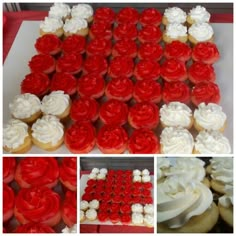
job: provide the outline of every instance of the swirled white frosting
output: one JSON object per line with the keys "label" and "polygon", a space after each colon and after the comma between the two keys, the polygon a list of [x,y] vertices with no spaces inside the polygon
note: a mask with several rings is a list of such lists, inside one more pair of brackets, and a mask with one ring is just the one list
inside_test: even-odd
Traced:
{"label": "swirled white frosting", "polygon": [[186,20],[187,15],[186,14],[183,10],[177,7],[170,7],[172,8],[167,8],[164,13],[164,15],[167,19],[169,24],[170,23],[184,23]]}
{"label": "swirled white frosting", "polygon": [[97,211],[94,209],[91,209],[87,210],[85,214],[87,219],[93,220],[97,218]]}
{"label": "swirled white frosting", "polygon": [[68,94],[64,94],[64,91],[54,91],[50,93],[50,94],[43,97],[42,102],[41,109],[44,114],[49,114],[57,116],[57,115],[61,115],[68,107],[70,103],[70,98]]}
{"label": "swirled white frosting", "polygon": [[80,4],[73,6],[71,12],[71,16],[74,17],[85,19],[89,18],[89,17],[93,16],[93,9],[90,5],[86,4]]}
{"label": "swirled white frosting", "polygon": [[97,179],[100,180],[98,179],[102,180],[105,180],[106,179],[106,175],[102,173],[98,173],[100,174],[97,174]]}
{"label": "swirled white frosting", "polygon": [[223,195],[223,196],[219,198],[219,203],[223,206],[227,208],[231,206],[232,204],[233,206],[233,184],[229,184],[229,185],[227,184],[224,189],[225,193],[225,195]]}
{"label": "swirled white frosting", "polygon": [[28,131],[28,125],[25,123],[19,120],[15,119],[10,119],[7,124],[6,123],[3,127],[3,146],[7,146],[6,147],[15,149],[19,147],[20,145],[24,144],[24,141],[27,136],[29,136]]}
{"label": "swirled white frosting", "polygon": [[15,96],[14,100],[9,104],[9,108],[11,113],[15,118],[19,119],[23,119],[28,118],[34,114],[40,111],[41,107],[41,103],[39,98],[33,94],[27,93],[23,94],[22,94]]}
{"label": "swirled white frosting", "polygon": [[143,175],[149,175],[150,173],[148,169],[143,169],[141,173]]}
{"label": "swirled white frosting", "polygon": [[132,213],[132,223],[136,225],[144,224],[143,223],[143,214],[139,213]]}
{"label": "swirled white frosting", "polygon": [[142,181],[143,183],[150,182],[151,181],[151,177],[149,175],[146,175],[142,176]]}
{"label": "swirled white frosting", "polygon": [[194,142],[193,138],[191,134],[188,130],[181,127],[167,127],[165,128],[164,128],[160,136],[160,142],[162,146],[162,150],[164,154],[192,154],[193,146],[194,146]]}
{"label": "swirled white frosting", "polygon": [[63,19],[61,18],[65,18],[69,16],[71,11],[70,6],[64,3],[61,3],[57,2],[59,3],[54,3],[54,5],[50,7],[49,14],[48,12],[49,17]]}
{"label": "swirled white frosting", "polygon": [[136,204],[132,204],[131,207],[132,212],[137,213],[142,213],[143,211],[143,206],[141,204],[137,203]]}
{"label": "swirled white frosting", "polygon": [[212,204],[213,198],[211,191],[205,185],[200,182],[192,180],[191,182],[187,181],[183,178],[179,178],[176,176],[168,178],[162,183],[158,184],[157,191],[157,222],[166,224],[170,228],[178,228],[182,226],[187,223],[190,218],[194,216],[203,214]]}
{"label": "swirled white frosting", "polygon": [[188,29],[188,33],[193,37],[199,42],[203,42],[208,40],[212,38],[213,34],[214,34],[213,29],[208,23],[195,23]]}
{"label": "swirled white frosting", "polygon": [[206,105],[205,103],[200,103],[202,104],[199,104],[197,109],[195,109],[194,114],[194,118],[199,125],[205,129],[210,130],[217,130],[221,129],[224,125],[227,117],[225,113],[222,111],[222,107],[216,104],[212,103],[210,103]]}
{"label": "swirled white frosting", "polygon": [[145,204],[144,208],[143,209],[145,214],[153,214],[154,212],[154,208],[153,204]]}
{"label": "swirled white frosting", "polygon": [[163,124],[167,126],[176,126],[185,127],[185,128],[190,126],[192,117],[192,111],[186,104],[178,102],[170,102],[169,104],[165,104],[161,107],[160,112],[160,119]]}
{"label": "swirled white frosting", "polygon": [[97,174],[95,173],[90,173],[88,177],[89,179],[93,179],[96,180],[97,178]]}
{"label": "swirled white frosting", "polygon": [[84,29],[88,27],[88,24],[86,20],[79,18],[72,18],[70,19],[66,19],[65,23],[63,27],[63,30],[66,32],[71,33],[75,33],[80,30],[83,29]]}
{"label": "swirled white frosting", "polygon": [[106,175],[108,171],[106,168],[102,168],[98,171],[102,174],[105,174]]}
{"label": "swirled white frosting", "polygon": [[133,176],[137,175],[141,175],[141,171],[137,169],[136,169],[134,170],[133,171]]}
{"label": "swirled white frosting", "polygon": [[45,32],[55,32],[59,29],[63,27],[63,22],[62,20],[57,18],[45,17],[44,22],[43,20],[40,24],[40,29],[44,31]]}
{"label": "swirled white frosting", "polygon": [[98,209],[99,207],[99,201],[95,199],[89,202],[89,207],[92,209]]}
{"label": "swirled white frosting", "polygon": [[169,167],[170,166],[170,162],[169,159],[161,157],[158,157],[157,160],[157,180],[158,180],[163,177],[165,173],[164,173],[163,169],[165,169]]}
{"label": "swirled white frosting", "polygon": [[77,233],[77,224],[75,224],[70,228],[66,226],[63,230],[62,228],[62,233]]}
{"label": "swirled white frosting", "polygon": [[83,199],[80,203],[80,209],[82,210],[86,210],[89,206],[89,205],[88,201],[84,200]]}
{"label": "swirled white frosting", "polygon": [[208,22],[209,22],[211,14],[210,16],[210,14],[206,9],[205,7],[198,5],[194,8],[192,8],[188,14],[191,18],[193,20],[197,23]]}
{"label": "swirled white frosting", "polygon": [[99,173],[99,169],[97,168],[93,168],[91,172],[91,173],[98,174]]}
{"label": "swirled white frosting", "polygon": [[168,24],[166,28],[166,35],[173,39],[178,39],[176,38],[187,36],[187,27],[182,25],[183,24],[177,23],[170,23],[172,24]]}
{"label": "swirled white frosting", "polygon": [[133,176],[133,182],[141,182],[142,178],[142,177],[138,175],[134,175],[136,176]]}
{"label": "swirled white frosting", "polygon": [[55,145],[59,142],[58,141],[62,139],[64,134],[64,128],[62,124],[57,117],[56,117],[52,115],[46,115],[39,119],[33,124],[32,129],[32,136],[36,139],[43,143],[52,143],[50,144]]}
{"label": "swirled white frosting", "polygon": [[153,216],[149,214],[145,214],[143,220],[144,223],[149,226],[153,226],[154,224],[154,217]]}
{"label": "swirled white frosting", "polygon": [[218,131],[208,131],[204,130],[200,132],[199,133],[196,137],[195,145],[195,149],[201,153],[202,154],[227,154],[231,153],[231,147],[229,141],[223,134]]}

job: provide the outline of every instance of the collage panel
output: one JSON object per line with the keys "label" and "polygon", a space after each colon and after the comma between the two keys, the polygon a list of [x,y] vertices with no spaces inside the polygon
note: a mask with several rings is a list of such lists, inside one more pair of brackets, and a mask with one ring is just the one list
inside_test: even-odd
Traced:
{"label": "collage panel", "polygon": [[233,157],[170,157],[157,157],[157,233],[233,233],[234,226],[233,221],[234,211],[233,207],[234,189],[234,184],[233,171],[234,173]]}

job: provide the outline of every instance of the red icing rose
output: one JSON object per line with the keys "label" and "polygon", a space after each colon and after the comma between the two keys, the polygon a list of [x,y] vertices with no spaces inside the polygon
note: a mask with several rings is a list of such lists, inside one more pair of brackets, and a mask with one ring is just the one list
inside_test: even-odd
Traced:
{"label": "red icing rose", "polygon": [[114,224],[118,223],[120,221],[120,217],[119,213],[113,212],[115,213],[110,213],[109,217],[111,222]]}
{"label": "red icing rose", "polygon": [[56,91],[60,90],[64,91],[66,94],[73,95],[76,91],[77,81],[73,75],[69,73],[63,72],[58,72],[53,75],[51,82],[50,90],[52,91]]}
{"label": "red icing rose", "polygon": [[111,40],[112,36],[112,32],[111,27],[109,24],[101,22],[95,22],[97,23],[93,23],[90,28],[89,33],[89,37],[92,39],[99,38],[103,38],[107,40]]}
{"label": "red icing rose", "polygon": [[136,65],[134,70],[134,74],[137,80],[156,80],[159,78],[161,70],[160,67],[159,63],[154,61],[148,60],[140,60]]}
{"label": "red icing rose", "polygon": [[183,81],[187,79],[187,72],[186,67],[184,63],[175,59],[168,59],[162,64],[161,69],[161,75],[164,80],[168,82]]}
{"label": "red icing rose", "polygon": [[188,85],[183,82],[179,81],[180,82],[173,82],[171,83],[165,82],[163,88],[162,96],[164,103],[167,103],[176,101],[184,103],[189,103],[190,101],[190,89]]}
{"label": "red icing rose", "polygon": [[39,223],[43,223],[50,226],[54,226],[59,223],[61,218],[60,205],[60,197],[57,193],[46,187],[42,187],[24,188],[20,189],[16,197],[15,206],[15,211],[14,211],[16,219],[22,224],[25,224],[31,222]]}
{"label": "red icing rose", "polygon": [[124,101],[124,102],[129,100],[132,98],[133,88],[134,87],[133,84],[132,80],[126,77],[119,77],[111,80],[107,85],[105,92],[106,96],[110,99],[112,99],[112,98],[117,100]]}
{"label": "red icing rose", "polygon": [[138,57],[141,59],[146,60],[150,60],[159,61],[162,57],[163,51],[162,46],[156,43],[149,42],[147,43],[141,44],[141,45],[138,52]]}
{"label": "red icing rose", "polygon": [[108,154],[112,154],[114,153],[119,154],[124,152],[126,148],[128,140],[128,136],[126,130],[120,126],[116,125],[104,125],[100,130],[98,133],[97,138],[97,145],[101,152]]}
{"label": "red icing rose", "polygon": [[185,43],[178,41],[172,41],[171,43],[167,44],[166,45],[164,51],[164,56],[168,59],[177,59],[183,62],[185,62],[191,58],[191,55],[192,51],[189,45]]}
{"label": "red icing rose", "polygon": [[189,80],[195,84],[202,82],[214,82],[216,78],[215,72],[213,66],[209,64],[205,64],[200,62],[194,62],[189,68],[188,74]]}
{"label": "red icing rose", "polygon": [[153,103],[147,102],[143,102],[141,103],[137,103],[129,109],[128,120],[131,126],[136,129],[143,128],[147,128],[152,129],[156,127],[158,125],[159,121],[159,108]]}
{"label": "red icing rose", "polygon": [[29,222],[31,223],[23,224],[25,225],[20,225],[16,228],[14,232],[17,233],[56,233],[51,227],[45,224],[39,223]]}
{"label": "red icing rose", "polygon": [[134,99],[138,102],[143,102],[145,101],[149,102],[158,103],[161,101],[161,85],[155,81],[153,80],[140,80],[142,81],[137,81],[134,87],[134,91],[133,95]]}
{"label": "red icing rose", "polygon": [[139,22],[140,22],[142,26],[151,25],[159,26],[160,25],[162,20],[162,16],[160,12],[157,9],[153,8],[148,8],[144,10],[143,10],[140,17]]}
{"label": "red icing rose", "polygon": [[158,43],[161,39],[162,37],[162,33],[159,27],[157,27],[153,25],[148,25],[144,27],[139,31],[138,37],[139,41],[143,43],[148,42]]}
{"label": "red icing rose", "polygon": [[122,40],[117,41],[113,47],[112,52],[113,57],[120,56],[126,56],[130,57],[135,58],[137,54],[137,47],[136,42],[130,39],[124,39]]}
{"label": "red icing rose", "polygon": [[87,97],[94,98],[94,99],[102,97],[104,93],[105,87],[105,85],[104,78],[99,75],[93,74],[87,74],[79,79],[78,82],[77,88],[78,92],[81,97]]}
{"label": "red icing rose", "polygon": [[5,222],[9,220],[12,216],[13,214],[13,210],[15,202],[14,192],[13,192],[12,188],[7,185],[8,184],[3,183],[3,222]]}
{"label": "red icing rose", "polygon": [[147,189],[151,189],[153,186],[151,182],[146,182],[144,183],[143,184],[143,188]]}
{"label": "red icing rose", "polygon": [[120,208],[120,204],[118,203],[112,203],[110,207],[110,211],[112,212],[119,213]]}
{"label": "red icing rose", "polygon": [[37,96],[41,97],[47,93],[50,85],[50,81],[47,75],[43,73],[33,73],[26,75],[24,79],[21,83],[21,93],[31,93],[36,95]]}
{"label": "red icing rose", "polygon": [[88,201],[88,202],[93,200],[94,198],[93,194],[83,194],[82,196],[82,200]]}
{"label": "red icing rose", "polygon": [[111,8],[105,7],[99,7],[101,8],[97,8],[94,14],[94,22],[102,22],[106,23],[111,24],[114,22],[115,18],[115,13]]}
{"label": "red icing rose", "polygon": [[122,206],[121,204],[120,211],[122,214],[127,214],[131,213],[131,205],[127,204],[123,204]]}
{"label": "red icing rose", "polygon": [[111,54],[112,42],[103,38],[99,38],[92,40],[88,43],[86,51],[89,56],[94,55],[100,55],[106,57],[110,55]]}
{"label": "red icing rose", "polygon": [[86,38],[82,36],[78,35],[72,35],[70,36],[69,36],[63,41],[62,46],[62,50],[64,54],[78,53],[80,54],[84,53],[85,49],[86,42]]}
{"label": "red icing rose", "polygon": [[16,163],[16,161],[14,157],[3,157],[3,182],[6,183],[10,183],[14,178]]}
{"label": "red icing rose", "polygon": [[191,99],[194,105],[197,106],[201,103],[204,102],[207,104],[210,103],[214,103],[219,104],[221,96],[220,95],[220,91],[218,85],[211,82],[201,82],[203,83],[196,84],[193,88],[191,94]]}
{"label": "red icing rose", "polygon": [[127,121],[128,112],[128,108],[127,104],[121,101],[113,99],[109,100],[103,104],[102,105],[100,109],[99,115],[101,120],[104,124],[113,125],[124,125]]}
{"label": "red icing rose", "polygon": [[100,211],[102,212],[99,211],[97,215],[98,219],[100,222],[104,222],[108,220],[109,218],[108,213],[105,211]]}
{"label": "red icing rose", "polygon": [[56,35],[52,34],[47,34],[37,39],[35,45],[34,45],[38,53],[43,54],[49,54],[54,55],[61,51],[61,41]]}
{"label": "red icing rose", "polygon": [[81,122],[77,122],[75,123],[66,130],[65,137],[65,144],[68,149],[73,153],[87,153],[91,151],[95,145],[95,130],[91,123],[87,121],[83,121]]}
{"label": "red icing rose", "polygon": [[120,219],[122,223],[123,224],[127,225],[131,223],[131,215],[129,214],[122,214],[120,218]]}
{"label": "red icing rose", "polygon": [[134,40],[136,39],[138,35],[138,31],[135,25],[127,23],[123,24],[120,24],[114,29],[113,34],[114,39],[117,40],[127,39]]}
{"label": "red icing rose", "polygon": [[199,61],[208,64],[212,64],[219,60],[220,55],[216,45],[214,43],[208,42],[201,42],[203,43],[198,43],[193,49],[192,57],[194,61]]}
{"label": "red icing rose", "polygon": [[139,15],[138,11],[134,8],[130,7],[124,7],[126,8],[122,8],[117,14],[116,19],[117,23],[122,24],[124,23],[135,24],[137,23],[139,19]]}

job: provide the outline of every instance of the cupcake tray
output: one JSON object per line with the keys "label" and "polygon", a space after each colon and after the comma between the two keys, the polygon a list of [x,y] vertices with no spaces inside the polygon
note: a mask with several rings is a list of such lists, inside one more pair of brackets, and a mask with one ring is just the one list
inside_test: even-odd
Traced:
{"label": "cupcake tray", "polygon": [[[8,107],[15,95],[20,94],[20,84],[25,75],[29,73],[28,63],[31,57],[37,53],[34,47],[34,43],[39,36],[39,21],[23,21],[23,22],[18,32],[14,42],[4,64],[3,69],[3,123],[5,124],[11,117],[10,112]],[[224,134],[230,141],[232,151],[233,153],[233,49],[233,24],[229,23],[211,23],[214,30],[215,38],[215,43],[216,43],[220,53],[220,60],[214,64],[216,75],[216,83],[219,85],[221,93],[221,102],[220,104],[227,116],[227,125]],[[50,153],[59,154],[68,154],[71,152],[63,145],[55,151]],[[37,154],[48,153],[47,151],[40,149],[33,145],[31,149],[28,153]],[[96,147],[91,152],[91,154],[101,154],[100,150]],[[196,135],[196,131],[190,130],[194,138]],[[161,129],[157,129],[157,134],[159,137]],[[131,130],[129,125],[127,130],[129,134]]]}

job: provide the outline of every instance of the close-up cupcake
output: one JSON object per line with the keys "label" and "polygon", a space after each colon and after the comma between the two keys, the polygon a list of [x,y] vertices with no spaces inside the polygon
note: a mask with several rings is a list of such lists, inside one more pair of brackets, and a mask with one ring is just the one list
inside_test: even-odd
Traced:
{"label": "close-up cupcake", "polygon": [[187,21],[186,20],[187,15],[186,14],[181,8],[177,7],[170,7],[166,9],[165,8],[164,14],[162,19],[162,23],[165,25],[167,25],[173,23],[183,24]]}
{"label": "close-up cupcake", "polygon": [[124,39],[136,40],[136,39],[138,35],[138,30],[134,24],[126,23],[122,24],[120,24],[115,27],[113,31],[113,37],[116,41]]}
{"label": "close-up cupcake", "polygon": [[77,18],[84,19],[89,23],[93,21],[93,16],[94,12],[92,6],[88,4],[76,4],[78,5],[74,5],[71,10],[71,17],[73,18]]}
{"label": "close-up cupcake", "polygon": [[145,43],[141,44],[138,50],[138,58],[142,60],[150,60],[159,61],[162,57],[163,53],[163,49],[161,45],[156,43],[148,42],[150,43]]}
{"label": "close-up cupcake", "polygon": [[88,25],[87,21],[85,19],[79,18],[71,18],[66,20],[64,26],[63,24],[63,29],[65,37],[67,37],[73,35],[87,36],[89,32]]}
{"label": "close-up cupcake", "polygon": [[151,25],[159,26],[161,24],[162,18],[162,14],[155,8],[147,8],[143,10],[140,16],[139,21],[139,22],[142,26]]}
{"label": "close-up cupcake", "polygon": [[41,21],[40,24],[40,35],[42,36],[46,34],[53,34],[57,36],[58,37],[62,37],[64,32],[63,29],[63,22],[62,20],[57,18],[45,17],[44,21]]}
{"label": "close-up cupcake", "polygon": [[118,41],[117,41],[114,45],[112,49],[112,55],[113,57],[120,56],[127,56],[133,58],[135,58],[137,54],[137,47],[136,42],[130,39],[123,39]]}
{"label": "close-up cupcake", "polygon": [[116,16],[116,20],[118,24],[122,24],[126,23],[133,24],[137,24],[139,19],[139,13],[135,8],[129,7],[125,7],[123,8],[118,12]]}
{"label": "close-up cupcake", "polygon": [[153,43],[159,43],[161,41],[162,37],[162,33],[160,29],[160,27],[157,27],[153,25],[147,25],[140,30],[138,34],[138,40],[142,43],[152,42]]}
{"label": "close-up cupcake", "polygon": [[188,39],[187,28],[188,27],[181,25],[183,24],[174,23],[172,23],[167,25],[165,30],[163,34],[163,41],[168,44],[176,40],[181,42],[186,43]]}
{"label": "close-up cupcake", "polygon": [[61,3],[57,2],[59,3],[54,3],[50,8],[48,14],[48,16],[52,18],[56,18],[60,19],[64,21],[69,18],[70,18],[71,14],[70,16],[71,11],[70,6],[64,3]]}
{"label": "close-up cupcake", "polygon": [[108,40],[101,38],[97,38],[92,40],[88,43],[86,48],[86,52],[88,56],[96,55],[100,55],[102,56],[107,57],[111,54],[112,48],[112,42],[109,40]]}
{"label": "close-up cupcake", "polygon": [[204,22],[209,23],[211,15],[206,9],[205,7],[198,5],[197,6],[192,8],[189,12],[187,16],[187,21],[188,25],[191,25],[195,23],[200,23]]}

